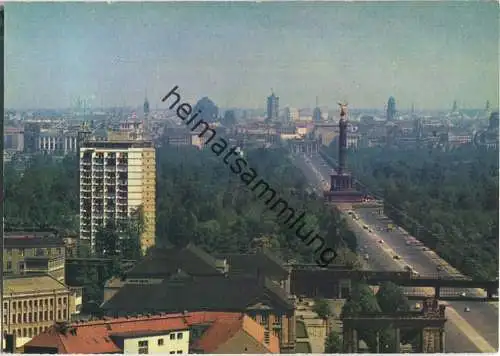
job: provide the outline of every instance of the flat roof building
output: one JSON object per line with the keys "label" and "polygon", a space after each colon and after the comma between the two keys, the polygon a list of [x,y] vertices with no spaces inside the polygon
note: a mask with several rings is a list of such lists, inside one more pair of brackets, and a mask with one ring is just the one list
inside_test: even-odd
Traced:
{"label": "flat roof building", "polygon": [[155,149],[151,141],[128,140],[130,141],[88,141],[83,143],[80,149],[80,239],[88,244],[94,252],[96,244],[96,234],[99,228],[112,220],[118,226],[127,221],[139,212],[143,219],[143,230],[139,241],[142,252],[155,245],[156,195],[156,172]]}

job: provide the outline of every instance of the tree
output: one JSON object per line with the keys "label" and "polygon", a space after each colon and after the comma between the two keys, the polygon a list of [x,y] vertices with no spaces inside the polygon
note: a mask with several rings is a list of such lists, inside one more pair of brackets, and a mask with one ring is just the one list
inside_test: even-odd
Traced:
{"label": "tree", "polygon": [[383,312],[390,313],[398,312],[403,311],[409,311],[410,308],[408,300],[404,294],[401,288],[395,284],[391,282],[384,282],[380,287],[376,295],[377,302]]}
{"label": "tree", "polygon": [[95,238],[96,244],[95,251],[98,257],[112,257],[117,255],[119,246],[119,237],[118,230],[114,221],[109,219],[105,226],[99,226],[96,233]]}
{"label": "tree", "polygon": [[341,337],[339,333],[335,331],[332,331],[327,337],[325,344],[325,353],[330,353],[328,354],[337,353],[342,353],[343,351],[343,342]]}
{"label": "tree", "polygon": [[322,299],[318,299],[314,301],[314,304],[312,310],[314,312],[321,318],[323,319],[327,319],[330,314],[330,308],[327,300]]}

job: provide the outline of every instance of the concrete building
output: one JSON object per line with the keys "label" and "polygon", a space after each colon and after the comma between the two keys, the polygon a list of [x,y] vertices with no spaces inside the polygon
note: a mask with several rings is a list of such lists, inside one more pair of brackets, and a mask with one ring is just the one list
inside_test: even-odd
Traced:
{"label": "concrete building", "polygon": [[395,98],[391,96],[388,100],[387,106],[387,110],[386,117],[387,121],[394,121],[396,118],[396,103]]}
{"label": "concrete building", "polygon": [[70,288],[48,275],[39,275],[37,276],[7,277],[3,279],[3,306],[2,311],[3,329],[4,333],[15,335],[15,347],[17,348],[23,345],[33,337],[46,330],[56,322],[69,321],[72,315],[76,314],[80,307],[81,298],[78,300],[77,289]]}
{"label": "concrete building", "polygon": [[86,141],[80,149],[80,236],[81,242],[88,243],[93,251],[96,243],[95,239],[98,228],[111,221],[120,226],[136,214],[142,214],[144,231],[140,237],[140,245],[143,252],[155,244],[155,206],[156,184],[155,149],[151,141]]}
{"label": "concrete building", "polygon": [[77,153],[77,137],[78,135],[76,131],[68,131],[62,130],[51,129],[47,130],[41,130],[37,138],[37,147],[39,152],[44,152],[50,154],[60,154]]}
{"label": "concrete building", "polygon": [[267,99],[267,119],[270,121],[274,121],[278,120],[279,116],[279,97],[274,94],[274,92],[272,92],[271,97],[270,95]]}
{"label": "concrete building", "polygon": [[285,121],[290,122],[294,122],[299,121],[300,117],[300,114],[298,109],[289,107],[286,107],[284,110],[284,115]]}
{"label": "concrete building", "polygon": [[16,127],[6,127],[4,130],[4,149],[7,151],[11,151],[20,152],[24,151],[24,129]]}
{"label": "concrete building", "polygon": [[61,283],[65,283],[65,248],[64,241],[50,232],[40,232],[36,233],[18,231],[20,232],[9,232],[5,233],[4,241],[3,262],[4,275],[9,275],[16,276],[34,274],[49,274]]}

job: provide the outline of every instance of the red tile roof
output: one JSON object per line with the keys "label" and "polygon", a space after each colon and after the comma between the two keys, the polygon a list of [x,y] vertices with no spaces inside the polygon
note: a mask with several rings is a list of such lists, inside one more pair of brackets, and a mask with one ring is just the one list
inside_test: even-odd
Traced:
{"label": "red tile roof", "polygon": [[[110,335],[117,333],[132,332],[143,332],[183,330],[188,329],[188,325],[185,320],[183,314],[170,314],[166,315],[156,315],[148,317],[114,318],[106,318],[102,320],[70,324],[65,334],[58,331],[56,326],[52,326],[48,331],[38,335],[26,344],[25,347],[56,347],[59,353],[100,353],[121,352],[121,349],[111,340]],[[76,333],[69,332],[73,327],[76,331]]]}
{"label": "red tile roof", "polygon": [[[271,333],[269,337],[269,344],[264,343],[265,333],[264,327],[262,326],[246,315],[241,314],[236,318],[225,318],[217,319],[211,326],[193,346],[195,349],[202,350],[206,353],[214,353],[220,346],[228,341],[240,331],[243,331],[253,338],[260,344],[266,348],[269,353],[279,353],[279,339]],[[232,353],[236,353],[241,352],[241,350],[233,350]]]}
{"label": "red tile roof", "polygon": [[[27,347],[36,347],[57,348],[58,353],[121,353],[122,351],[112,340],[110,336],[118,334],[122,335],[126,334],[130,335],[137,334],[160,332],[165,332],[188,329],[191,325],[206,324],[212,324],[195,345],[207,352],[213,351],[236,334],[239,330],[243,330],[273,353],[279,353],[279,339],[271,334],[269,345],[264,344],[264,328],[249,317],[241,313],[217,312],[189,312],[191,313],[165,314],[136,317],[106,318],[99,320],[69,324],[64,335],[56,326],[52,326],[49,330],[36,336],[24,346]],[[71,332],[72,328],[77,332]]]}

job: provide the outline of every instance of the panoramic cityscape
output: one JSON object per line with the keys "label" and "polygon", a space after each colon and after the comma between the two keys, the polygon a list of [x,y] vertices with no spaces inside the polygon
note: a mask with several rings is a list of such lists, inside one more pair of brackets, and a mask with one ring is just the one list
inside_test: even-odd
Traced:
{"label": "panoramic cityscape", "polygon": [[346,2],[8,3],[4,5],[5,88],[3,134],[4,177],[1,351],[9,353],[267,354],[276,353],[498,353],[499,200],[499,121],[498,4],[493,2],[400,2]]}

